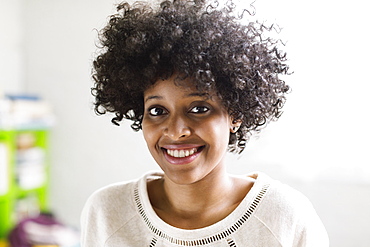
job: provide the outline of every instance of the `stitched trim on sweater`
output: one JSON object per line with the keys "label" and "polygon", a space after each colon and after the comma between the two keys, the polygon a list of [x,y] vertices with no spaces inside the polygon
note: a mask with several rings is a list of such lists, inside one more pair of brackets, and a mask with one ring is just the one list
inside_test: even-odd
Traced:
{"label": "stitched trim on sweater", "polygon": [[[250,217],[256,209],[261,200],[265,194],[269,187],[269,184],[265,184],[262,188],[246,212],[230,227],[226,229],[222,232],[211,236],[210,237],[193,240],[186,240],[175,238],[169,235],[155,227],[148,217],[146,213],[140,200],[139,192],[138,187],[135,188],[134,193],[134,197],[139,213],[150,230],[157,236],[173,244],[181,245],[186,246],[200,246],[205,245],[224,239],[228,237],[239,229]],[[236,246],[234,242],[231,240],[232,242],[228,242],[230,246]],[[156,239],[153,245],[151,244],[150,246],[154,246],[156,242]],[[151,242],[153,243],[154,238]]]}
{"label": "stitched trim on sweater", "polygon": [[230,247],[237,247],[235,243],[232,239],[228,239],[227,242],[228,243]]}
{"label": "stitched trim on sweater", "polygon": [[155,238],[153,238],[149,246],[150,247],[154,247],[156,245],[157,239]]}

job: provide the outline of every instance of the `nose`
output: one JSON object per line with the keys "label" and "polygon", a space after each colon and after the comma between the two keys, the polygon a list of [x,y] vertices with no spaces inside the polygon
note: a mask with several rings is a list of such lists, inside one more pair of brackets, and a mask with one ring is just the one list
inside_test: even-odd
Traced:
{"label": "nose", "polygon": [[182,116],[175,114],[177,115],[170,116],[167,120],[166,126],[164,129],[164,135],[165,135],[172,139],[176,141],[187,137],[191,135],[191,129],[189,123],[189,121],[185,118],[187,117]]}

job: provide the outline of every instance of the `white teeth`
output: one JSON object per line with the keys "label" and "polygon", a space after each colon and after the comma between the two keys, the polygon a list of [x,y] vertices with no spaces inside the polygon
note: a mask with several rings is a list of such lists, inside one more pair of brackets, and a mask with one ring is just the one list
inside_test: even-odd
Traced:
{"label": "white teeth", "polygon": [[174,157],[179,158],[183,158],[194,154],[197,150],[197,148],[191,148],[193,149],[181,150],[173,150],[167,149],[167,154]]}

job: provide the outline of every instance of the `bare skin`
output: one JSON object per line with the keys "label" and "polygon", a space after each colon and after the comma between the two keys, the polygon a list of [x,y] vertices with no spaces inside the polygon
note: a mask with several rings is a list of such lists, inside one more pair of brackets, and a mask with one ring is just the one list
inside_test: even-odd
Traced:
{"label": "bare skin", "polygon": [[221,178],[222,182],[214,179],[212,184],[207,181],[201,181],[191,185],[176,185],[171,183],[167,184],[166,179],[154,180],[148,183],[148,191],[153,209],[162,220],[171,225],[183,229],[198,229],[212,225],[223,219],[231,213],[240,203],[253,186],[253,180],[251,179],[228,176]]}

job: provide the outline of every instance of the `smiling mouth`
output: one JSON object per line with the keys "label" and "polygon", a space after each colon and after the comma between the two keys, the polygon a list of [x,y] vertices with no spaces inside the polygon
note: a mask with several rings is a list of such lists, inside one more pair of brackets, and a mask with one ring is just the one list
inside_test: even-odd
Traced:
{"label": "smiling mouth", "polygon": [[199,146],[201,147],[186,149],[163,149],[169,156],[177,158],[184,158],[192,155],[196,153],[201,151],[204,147],[205,146]]}

